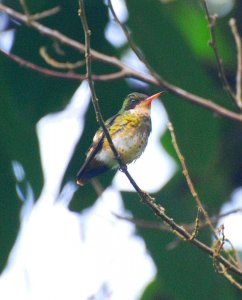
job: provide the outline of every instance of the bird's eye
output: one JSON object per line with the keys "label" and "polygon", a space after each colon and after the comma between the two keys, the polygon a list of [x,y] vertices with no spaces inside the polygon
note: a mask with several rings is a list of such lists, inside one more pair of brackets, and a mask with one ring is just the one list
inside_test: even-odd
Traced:
{"label": "bird's eye", "polygon": [[132,98],[131,99],[131,103],[135,103],[136,101],[136,99]]}

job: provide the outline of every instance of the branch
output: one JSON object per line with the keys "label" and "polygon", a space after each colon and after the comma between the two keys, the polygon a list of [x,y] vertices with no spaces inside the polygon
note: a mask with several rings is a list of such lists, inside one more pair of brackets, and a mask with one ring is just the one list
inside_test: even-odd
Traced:
{"label": "branch", "polygon": [[229,83],[225,74],[224,68],[223,66],[222,59],[220,58],[217,46],[215,31],[215,27],[217,18],[217,15],[210,15],[207,5],[206,0],[202,0],[202,1],[207,18],[209,26],[210,33],[211,39],[209,42],[209,44],[211,47],[213,49],[217,64],[218,72],[218,74],[222,82],[224,88],[233,101],[237,104],[236,99],[236,98],[233,91],[232,91]]}
{"label": "branch", "polygon": [[19,0],[21,6],[23,10],[25,15],[26,15],[30,23],[33,20],[37,20],[52,16],[53,15],[58,13],[59,11],[60,13],[60,7],[58,6],[52,8],[39,13],[34,14],[30,14],[28,7],[25,1],[26,0]]}
{"label": "branch", "polygon": [[[164,231],[170,231],[166,224],[164,224],[158,221],[149,221],[141,219],[130,217],[123,216],[113,212],[112,214],[117,218],[121,220],[124,220],[136,225],[136,226],[147,229],[152,229]],[[234,209],[225,213],[210,217],[212,224],[216,224],[219,220],[230,215],[242,212],[242,208],[237,208],[239,209]],[[194,229],[194,222],[190,224],[181,224],[182,227],[189,231]],[[200,220],[199,229],[203,228],[207,226],[208,226],[207,222],[202,220]]]}
{"label": "branch", "polygon": [[196,238],[192,238],[192,235],[186,231],[183,227],[178,225],[174,220],[165,214],[164,209],[161,209],[159,205],[157,203],[153,202],[145,202],[151,209],[154,213],[157,216],[170,227],[173,231],[173,233],[177,234],[181,239],[181,237],[185,240],[195,245],[203,251],[210,255],[211,257],[215,259],[220,263],[221,263],[225,266],[227,270],[231,271],[241,276],[242,276],[242,270],[235,265],[230,262],[226,259],[219,253],[218,253],[215,258],[214,254],[215,254],[213,249],[209,247],[208,246],[197,239]]}
{"label": "branch", "polygon": [[49,55],[45,46],[41,46],[43,47],[40,47],[39,52],[40,55],[46,63],[55,68],[60,69],[66,69],[71,70],[75,69],[80,68],[80,67],[85,65],[85,60],[78,61],[73,63],[74,62],[68,62],[70,61],[64,62],[60,62],[56,60]]}
{"label": "branch", "polygon": [[34,20],[39,20],[44,18],[49,17],[53,15],[58,13],[60,11],[60,7],[58,6],[52,8],[39,13],[34,14],[30,14],[28,7],[25,0],[19,0],[21,6],[24,12],[24,13],[28,19],[28,24],[30,23]]}
{"label": "branch", "polygon": [[32,20],[39,20],[44,18],[49,17],[60,12],[61,8],[59,6],[55,6],[57,7],[54,7],[50,9],[46,10],[42,12],[30,15],[29,18]]}
{"label": "branch", "polygon": [[94,83],[92,78],[91,61],[90,40],[91,32],[88,25],[85,13],[84,0],[79,0],[79,13],[81,20],[85,36],[85,51],[86,63],[87,77],[92,97],[92,100],[96,115],[97,120],[102,129],[112,151],[120,167],[120,169],[127,177],[132,185],[138,193],[142,201],[144,196],[149,202],[154,200],[147,194],[141,190],[127,170],[127,166],[124,163],[119,153],[115,147],[112,140],[108,130],[105,125],[100,109],[98,99],[95,92]]}
{"label": "branch", "polygon": [[[100,61],[118,68],[120,72],[115,74],[118,75],[114,78],[111,75],[111,80],[114,79],[128,77],[131,77],[167,90],[176,95],[180,97],[186,101],[203,107],[223,117],[231,119],[235,121],[242,122],[242,115],[229,110],[221,106],[214,103],[210,100],[196,95],[188,92],[178,87],[173,85],[162,79],[158,82],[153,76],[136,71],[122,63],[119,59],[115,57],[111,57],[94,50],[90,49],[90,52],[93,60]],[[20,21],[33,28],[42,34],[81,52],[81,53],[85,53],[85,46],[82,44],[66,36],[55,30],[53,30],[33,20],[29,25],[29,19],[24,15],[0,3],[0,10],[16,20]],[[102,79],[105,80],[110,80],[108,79]]]}
{"label": "branch", "polygon": [[67,73],[56,71],[39,66],[24,59],[18,56],[11,53],[9,53],[0,48],[0,53],[1,53],[12,60],[19,64],[21,66],[32,70],[47,76],[55,77],[60,78],[76,80],[84,80],[87,78],[85,77],[87,76],[74,73],[68,72],[70,73]]}
{"label": "branch", "polygon": [[179,147],[177,142],[176,137],[173,126],[171,122],[168,123],[168,128],[170,132],[173,146],[181,165],[183,173],[187,182],[188,187],[192,196],[195,200],[197,204],[198,207],[202,212],[208,225],[216,238],[217,240],[218,238],[215,228],[214,228],[207,212],[203,206],[199,196],[197,192],[190,176],[186,165],[185,158],[182,154]]}
{"label": "branch", "polygon": [[237,66],[236,85],[236,95],[235,99],[237,104],[240,109],[242,109],[241,87],[242,83],[242,78],[241,80],[242,74],[242,58],[241,39],[237,28],[235,19],[230,19],[229,24],[234,37],[235,42],[237,51]]}
{"label": "branch", "polygon": [[163,86],[165,82],[163,78],[155,72],[155,71],[146,59],[142,52],[140,50],[134,42],[126,26],[122,23],[120,21],[118,18],[112,5],[112,1],[110,0],[108,0],[108,5],[111,12],[114,18],[114,19],[123,31],[124,35],[125,35],[129,45],[137,57],[146,67],[149,71],[153,77],[158,83],[161,86]]}
{"label": "branch", "polygon": [[[42,67],[28,61],[18,56],[11,53],[9,53],[0,48],[0,53],[1,53],[13,61],[17,63],[21,66],[32,70],[39,73],[47,76],[65,79],[70,80],[75,80],[82,81],[87,79],[87,75],[78,74],[71,72],[61,72]],[[118,79],[124,77],[124,73],[121,69],[121,71],[113,73],[100,75],[93,74],[92,78],[96,81],[109,81]]]}
{"label": "branch", "polygon": [[85,36],[85,51],[87,79],[88,79],[89,87],[91,92],[92,100],[96,116],[96,118],[104,133],[104,134],[108,141],[111,149],[112,149],[113,153],[117,160],[121,168],[124,164],[120,156],[113,143],[110,135],[107,128],[106,127],[101,113],[99,104],[97,96],[95,91],[94,84],[92,77],[92,66],[90,46],[90,40],[91,32],[88,26],[87,20],[86,17],[84,4],[83,0],[79,0],[79,15],[81,19],[82,24]]}
{"label": "branch", "polygon": [[19,0],[21,6],[23,10],[25,15],[29,18],[30,18],[30,14],[26,3],[25,0]]}
{"label": "branch", "polygon": [[222,265],[220,265],[221,269],[221,271],[222,275],[226,277],[228,281],[230,281],[231,284],[235,285],[238,289],[242,290],[242,285],[237,281],[229,274],[228,273],[226,268]]}

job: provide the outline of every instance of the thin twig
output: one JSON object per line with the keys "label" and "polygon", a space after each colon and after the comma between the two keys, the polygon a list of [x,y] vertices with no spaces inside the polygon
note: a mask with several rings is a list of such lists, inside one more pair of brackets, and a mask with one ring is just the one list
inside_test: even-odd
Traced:
{"label": "thin twig", "polygon": [[65,69],[72,70],[80,67],[85,65],[85,60],[74,62],[76,63],[68,62],[60,62],[51,57],[50,56],[47,51],[47,48],[43,46],[39,49],[39,52],[41,56],[47,64],[48,64],[53,67],[60,69]]}
{"label": "thin twig", "polygon": [[197,214],[194,224],[195,222],[195,226],[193,227],[193,231],[191,235],[191,239],[194,239],[197,235],[200,228],[200,214],[202,210],[200,206],[199,206],[197,210]]}
{"label": "thin twig", "polygon": [[25,1],[26,0],[19,0],[21,6],[23,10],[25,15],[29,18],[30,18],[30,15],[29,10]]}
{"label": "thin twig", "polygon": [[54,7],[50,9],[46,10],[42,12],[30,15],[31,20],[38,20],[48,17],[52,16],[60,12],[61,8],[59,6],[55,6],[57,7]]}
{"label": "thin twig", "polygon": [[140,50],[135,44],[132,38],[130,33],[125,25],[121,22],[117,16],[112,4],[112,0],[108,0],[108,6],[117,24],[119,25],[123,32],[128,42],[128,44],[131,48],[137,57],[147,68],[149,70],[153,73],[154,72],[155,74],[154,78],[157,75],[152,68],[150,64],[146,60],[143,54]]}
{"label": "thin twig", "polygon": [[199,196],[196,190],[188,171],[185,161],[185,159],[181,152],[177,142],[176,137],[173,126],[171,122],[168,123],[168,128],[170,132],[172,140],[172,143],[175,150],[178,158],[181,164],[182,170],[187,182],[188,187],[191,193],[197,204],[197,205],[201,210],[203,214],[208,225],[216,238],[218,239],[218,237],[215,228],[214,228],[207,212],[203,206]]}
{"label": "thin twig", "polygon": [[[159,230],[170,231],[166,224],[164,224],[158,221],[157,222],[153,221],[148,221],[146,220],[129,217],[118,215],[120,214],[113,213],[113,215],[117,217],[119,219],[127,221],[138,226],[142,228]],[[227,216],[241,212],[242,212],[242,208],[237,208],[239,209],[234,209],[225,213],[210,217],[212,224],[216,224],[219,220]],[[193,230],[195,225],[194,222],[190,224],[181,224],[179,225],[183,227],[189,232]],[[200,229],[204,227],[208,226],[207,222],[203,220],[200,220],[199,227]]]}
{"label": "thin twig", "polygon": [[129,45],[137,57],[145,66],[149,71],[150,73],[161,86],[163,86],[164,80],[159,74],[157,74],[145,57],[133,40],[129,31],[125,25],[121,22],[117,16],[113,7],[112,2],[111,0],[108,0],[108,5],[111,12],[114,18],[114,19],[123,31],[124,35],[125,35]]}
{"label": "thin twig", "polygon": [[5,51],[0,48],[0,53],[1,53],[12,60],[19,64],[21,66],[35,71],[44,75],[54,77],[66,79],[77,80],[87,80],[86,75],[82,75],[74,73],[68,72],[69,73],[60,72],[49,69],[39,66],[24,59],[19,57],[19,56],[13,54]]}
{"label": "thin twig", "polygon": [[239,289],[242,290],[242,285],[229,274],[226,268],[223,264],[220,264],[221,272],[222,275],[225,276],[228,281]]}
{"label": "thin twig", "polygon": [[[152,76],[151,75],[136,71],[121,62],[118,58],[109,56],[101,53],[97,51],[90,49],[91,54],[93,59],[113,66],[118,68],[121,71],[116,73],[122,76],[110,77],[110,81],[117,78],[126,78],[124,77],[134,78],[153,85],[163,88],[180,97],[186,101],[203,107],[213,112],[218,115],[231,119],[235,121],[242,122],[242,115],[229,110],[215,103],[210,100],[196,95],[188,92],[181,88],[171,84],[163,79],[159,81]],[[26,24],[33,28],[42,34],[49,37],[83,53],[85,53],[85,46],[82,44],[66,36],[55,30],[53,30],[35,21],[31,21],[31,24],[26,16],[0,3],[0,11],[4,12],[13,18]]]}
{"label": "thin twig", "polygon": [[[13,61],[17,63],[21,66],[32,70],[39,73],[47,76],[65,79],[70,80],[75,80],[82,81],[87,79],[86,75],[79,74],[71,72],[61,72],[42,67],[28,61],[18,56],[11,53],[7,52],[0,48],[0,53],[1,53]],[[123,78],[124,74],[123,71],[119,71],[119,72],[107,74],[99,75],[93,74],[92,76],[94,81],[108,81],[115,80],[121,78]]]}
{"label": "thin twig", "polygon": [[225,73],[223,65],[222,60],[219,55],[216,38],[215,29],[216,22],[217,18],[217,15],[210,15],[207,5],[206,0],[202,0],[202,1],[207,18],[210,32],[211,40],[209,41],[209,45],[210,45],[214,52],[218,70],[218,74],[222,82],[223,86],[225,90],[233,101],[236,103],[236,97],[234,93],[231,88],[226,76]]}
{"label": "thin twig", "polygon": [[52,8],[39,13],[34,14],[30,14],[28,7],[25,0],[19,0],[21,6],[24,12],[24,13],[28,19],[28,21],[29,23],[34,20],[39,20],[44,18],[49,17],[60,12],[60,7],[58,6]]}
{"label": "thin twig", "polygon": [[[173,233],[177,234],[179,237],[183,237],[184,240],[186,240],[195,245],[202,250],[207,253],[212,257],[214,257],[214,250],[203,243],[197,239],[196,238],[192,239],[192,235],[187,232],[183,227],[178,225],[173,219],[166,215],[163,209],[160,209],[160,207],[157,203],[153,202],[148,202],[146,203],[149,207],[154,213],[156,215],[172,229]],[[217,261],[221,263],[229,270],[241,276],[242,276],[242,270],[230,262],[226,259],[220,254],[216,257]]]}
{"label": "thin twig", "polygon": [[120,215],[114,212],[111,213],[117,218],[117,219],[126,221],[131,223],[139,227],[147,229],[153,229],[157,230],[166,231],[170,232],[170,227],[166,226],[168,225],[160,222],[150,221],[149,221],[141,219],[130,217]]}
{"label": "thin twig", "polygon": [[242,58],[241,39],[237,28],[235,19],[231,18],[233,19],[230,19],[229,24],[234,37],[235,42],[237,51],[237,65],[236,84],[236,97],[235,97],[237,105],[241,110],[242,108],[242,100],[241,96],[242,80]]}

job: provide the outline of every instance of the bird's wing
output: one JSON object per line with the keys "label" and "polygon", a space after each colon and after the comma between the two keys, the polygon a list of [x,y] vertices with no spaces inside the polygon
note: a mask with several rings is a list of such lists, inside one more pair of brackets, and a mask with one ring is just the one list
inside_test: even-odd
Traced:
{"label": "bird's wing", "polygon": [[[80,178],[85,172],[87,170],[90,163],[94,158],[97,153],[102,149],[102,146],[105,136],[103,132],[102,128],[99,128],[94,137],[93,140],[92,144],[88,150],[87,153],[86,159],[84,163],[79,171],[77,175],[77,178]],[[118,115],[115,115],[107,120],[105,123],[105,124],[108,130],[113,123],[115,119]]]}

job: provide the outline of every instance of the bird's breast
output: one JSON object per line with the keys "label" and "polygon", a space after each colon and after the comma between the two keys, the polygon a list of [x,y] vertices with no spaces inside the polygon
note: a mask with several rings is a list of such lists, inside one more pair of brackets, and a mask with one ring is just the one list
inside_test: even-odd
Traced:
{"label": "bird's breast", "polygon": [[[109,129],[110,134],[115,147],[121,156],[124,162],[128,164],[137,159],[141,155],[145,148],[147,144],[149,135],[151,130],[151,124],[150,117],[148,116],[137,117],[132,115],[126,116],[120,116]],[[101,151],[97,154],[96,158],[114,168],[117,164],[116,160],[110,147],[108,142],[105,137]]]}

